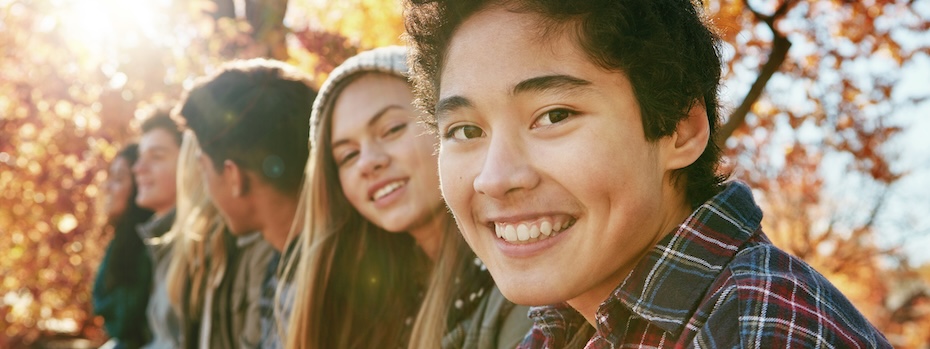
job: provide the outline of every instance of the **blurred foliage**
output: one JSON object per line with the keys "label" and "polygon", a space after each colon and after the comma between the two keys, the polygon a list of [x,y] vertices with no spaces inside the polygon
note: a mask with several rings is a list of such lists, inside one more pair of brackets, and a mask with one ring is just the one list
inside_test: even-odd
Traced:
{"label": "blurred foliage", "polygon": [[902,111],[927,102],[930,90],[903,87],[914,58],[926,59],[930,53],[930,2],[896,0],[818,1],[781,0],[776,1],[725,0],[706,3],[725,39],[725,104],[731,104],[717,143],[723,145],[731,160],[728,165],[735,177],[753,186],[766,215],[762,227],[777,245],[805,260],[835,283],[878,328],[899,348],[926,348],[930,343],[930,311],[928,307],[928,273],[915,270],[897,247],[879,243],[879,220],[906,235],[918,232],[912,222],[886,222],[890,208],[888,201],[891,189],[907,172],[892,165],[899,155],[898,150],[889,146],[901,130],[920,116],[902,116]]}
{"label": "blurred foliage", "polygon": [[[113,233],[102,228],[103,218],[97,210],[107,166],[121,146],[136,139],[138,123],[149,109],[174,103],[185,87],[226,60],[237,58],[270,57],[290,61],[322,81],[327,72],[360,49],[398,42],[402,28],[399,7],[386,2],[341,2],[337,5],[307,7],[308,11],[291,11],[297,18],[316,17],[339,18],[348,13],[355,20],[303,21],[293,35],[296,45],[284,47],[286,1],[246,1],[246,8],[236,10],[232,1],[208,0],[131,3],[115,0],[0,0],[0,201],[0,347],[27,347],[41,338],[64,335],[88,338],[98,344],[105,339],[100,320],[90,313],[90,287],[104,249]],[[379,25],[390,30],[361,35],[369,18],[378,20]]]}
{"label": "blurred foliage", "polygon": [[[90,314],[90,285],[109,236],[96,209],[107,165],[121,145],[136,139],[135,127],[148,108],[173,103],[194,78],[213,71],[223,60],[264,56],[285,60],[312,74],[319,85],[336,65],[361,50],[401,42],[402,14],[398,0],[278,0],[237,2],[224,0],[125,2],[117,0],[0,0],[0,255],[0,339],[0,347],[19,347],[60,334],[87,338],[98,344],[104,337],[99,319]],[[889,189],[906,173],[892,166],[897,154],[886,146],[910,120],[889,117],[903,108],[925,102],[930,91],[907,91],[899,86],[913,58],[930,54],[930,7],[926,1],[863,0],[777,1],[724,0],[704,2],[725,40],[724,136],[717,140],[729,155],[727,167],[737,178],[751,183],[766,213],[765,230],[778,245],[808,261],[840,287],[898,348],[925,348],[930,341],[930,268],[912,268],[895,246],[878,245],[876,222],[882,218]],[[829,185],[839,175],[856,190],[838,196]]]}

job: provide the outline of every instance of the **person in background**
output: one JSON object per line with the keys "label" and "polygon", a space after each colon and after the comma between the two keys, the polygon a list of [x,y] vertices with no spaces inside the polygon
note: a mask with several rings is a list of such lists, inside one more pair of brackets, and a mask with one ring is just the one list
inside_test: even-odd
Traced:
{"label": "person in background", "polygon": [[418,101],[442,137],[438,156],[442,192],[468,243],[486,264],[506,297],[516,303],[536,306],[529,311],[535,325],[520,348],[889,348],[888,342],[827,279],[803,261],[774,246],[761,229],[762,212],[755,202],[750,188],[717,172],[721,157],[715,143],[721,68],[718,39],[699,0],[601,0],[579,1],[533,0],[407,0],[405,11]]}
{"label": "person in background", "polygon": [[147,309],[147,319],[152,332],[152,340],[143,347],[152,349],[171,348],[178,348],[180,331],[178,315],[173,311],[168,300],[166,277],[171,258],[172,238],[167,234],[175,219],[177,161],[182,138],[181,130],[169,114],[168,110],[158,109],[142,123],[142,135],[139,142],[139,159],[132,168],[138,187],[136,202],[139,206],[154,211],[152,218],[139,227],[139,234],[149,247],[149,255],[153,264],[153,285]]}
{"label": "person in background", "polygon": [[485,268],[464,243],[440,196],[434,151],[437,139],[416,121],[420,114],[415,110],[407,74],[405,49],[401,47],[386,47],[364,52],[344,62],[330,74],[313,106],[310,153],[301,198],[301,211],[295,228],[299,237],[297,257],[287,269],[294,273],[297,294],[287,333],[287,348],[513,348],[529,327],[525,307],[516,307],[501,296]]}
{"label": "person in background", "polygon": [[104,186],[105,197],[103,207],[107,219],[106,224],[113,232],[113,237],[107,247],[95,279],[92,292],[94,313],[103,317],[105,330],[111,338],[107,345],[111,348],[124,349],[135,349],[147,342],[149,331],[145,314],[151,287],[152,265],[143,242],[136,230],[136,226],[148,220],[152,216],[152,211],[139,207],[135,201],[137,190],[136,182],[131,172],[131,168],[138,159],[138,144],[129,144],[122,149],[111,162]]}
{"label": "person in background", "polygon": [[[308,76],[283,62],[264,59],[231,61],[222,65],[215,74],[201,78],[185,95],[176,110],[178,115],[194,133],[200,150],[197,159],[209,195],[230,233],[237,236],[237,256],[229,257],[227,276],[236,275],[228,294],[216,294],[211,313],[205,312],[205,319],[212,319],[213,326],[203,326],[200,345],[213,348],[230,347],[229,343],[244,347],[280,347],[278,325],[285,315],[276,316],[274,312],[274,297],[279,279],[285,282],[279,290],[288,293],[287,278],[279,278],[277,267],[280,259],[287,259],[290,242],[289,234],[297,209],[304,168],[308,157],[307,141],[311,106],[316,95]],[[281,297],[281,305],[284,309],[291,303],[286,295]],[[208,338],[203,335],[208,329],[212,333]]]}
{"label": "person in background", "polygon": [[167,277],[169,299],[180,319],[180,342],[183,348],[257,348],[260,335],[259,326],[244,326],[259,321],[258,310],[260,296],[259,287],[265,272],[265,268],[274,252],[270,245],[264,242],[258,232],[238,238],[230,234],[222,217],[208,194],[198,162],[199,148],[192,130],[185,130],[178,166],[176,219],[169,233],[174,237],[172,258]]}

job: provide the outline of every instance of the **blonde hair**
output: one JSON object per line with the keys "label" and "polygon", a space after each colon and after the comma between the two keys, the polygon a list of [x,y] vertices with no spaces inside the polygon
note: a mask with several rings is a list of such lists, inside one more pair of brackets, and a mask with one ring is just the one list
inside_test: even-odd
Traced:
{"label": "blonde hair", "polygon": [[[332,155],[330,130],[332,114],[322,115],[312,137],[314,145],[310,151],[293,231],[297,251],[285,267],[285,274],[295,276],[292,286],[295,290],[285,343],[287,348],[305,349],[387,347],[402,345],[414,348],[437,348],[448,327],[448,314],[457,285],[454,281],[457,270],[462,270],[471,261],[470,252],[455,227],[451,215],[442,212],[444,223],[440,251],[434,266],[409,234],[390,233],[368,221],[348,202],[341,189],[337,167]],[[421,298],[420,293],[425,287],[427,293]]]}
{"label": "blonde hair", "polygon": [[457,290],[463,286],[463,280],[456,279],[460,275],[464,275],[465,270],[474,258],[473,252],[464,241],[454,224],[454,220],[450,217],[447,223],[439,256],[431,274],[428,290],[418,313],[407,348],[411,349],[428,348],[440,348],[442,340],[449,327],[449,315]]}
{"label": "blonde hair", "polygon": [[174,309],[182,318],[196,321],[200,319],[204,300],[205,290],[210,289],[209,285],[215,285],[221,282],[228,255],[224,242],[223,235],[225,224],[217,209],[213,204],[202,181],[201,172],[197,162],[199,147],[196,137],[191,130],[185,131],[178,160],[177,175],[177,195],[176,218],[170,230],[166,235],[171,236],[174,244],[167,276],[168,297]]}

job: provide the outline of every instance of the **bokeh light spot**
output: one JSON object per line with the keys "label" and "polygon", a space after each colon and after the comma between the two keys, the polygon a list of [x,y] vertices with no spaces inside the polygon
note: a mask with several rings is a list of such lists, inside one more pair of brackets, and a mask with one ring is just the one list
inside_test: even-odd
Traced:
{"label": "bokeh light spot", "polygon": [[71,214],[64,214],[59,220],[57,226],[59,230],[62,234],[67,234],[74,230],[78,225],[76,218]]}

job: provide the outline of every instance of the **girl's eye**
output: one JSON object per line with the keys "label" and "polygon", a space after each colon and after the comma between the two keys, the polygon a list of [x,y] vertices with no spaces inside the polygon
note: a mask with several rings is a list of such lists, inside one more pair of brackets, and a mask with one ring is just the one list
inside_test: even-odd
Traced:
{"label": "girl's eye", "polygon": [[407,124],[408,123],[400,123],[402,124],[398,124],[391,127],[384,133],[383,137],[386,137],[396,133],[398,133],[406,128]]}
{"label": "girl's eye", "polygon": [[462,126],[454,127],[446,133],[445,138],[452,138],[458,140],[466,140],[481,137],[485,134],[482,129],[476,126],[472,125],[464,125]]}
{"label": "girl's eye", "polygon": [[358,153],[357,151],[350,151],[352,152],[348,152],[344,153],[341,157],[336,157],[337,166],[342,166],[346,164],[356,157]]}
{"label": "girl's eye", "polygon": [[558,123],[562,121],[575,114],[575,112],[565,109],[555,109],[547,112],[540,116],[536,121],[535,126],[546,126]]}

